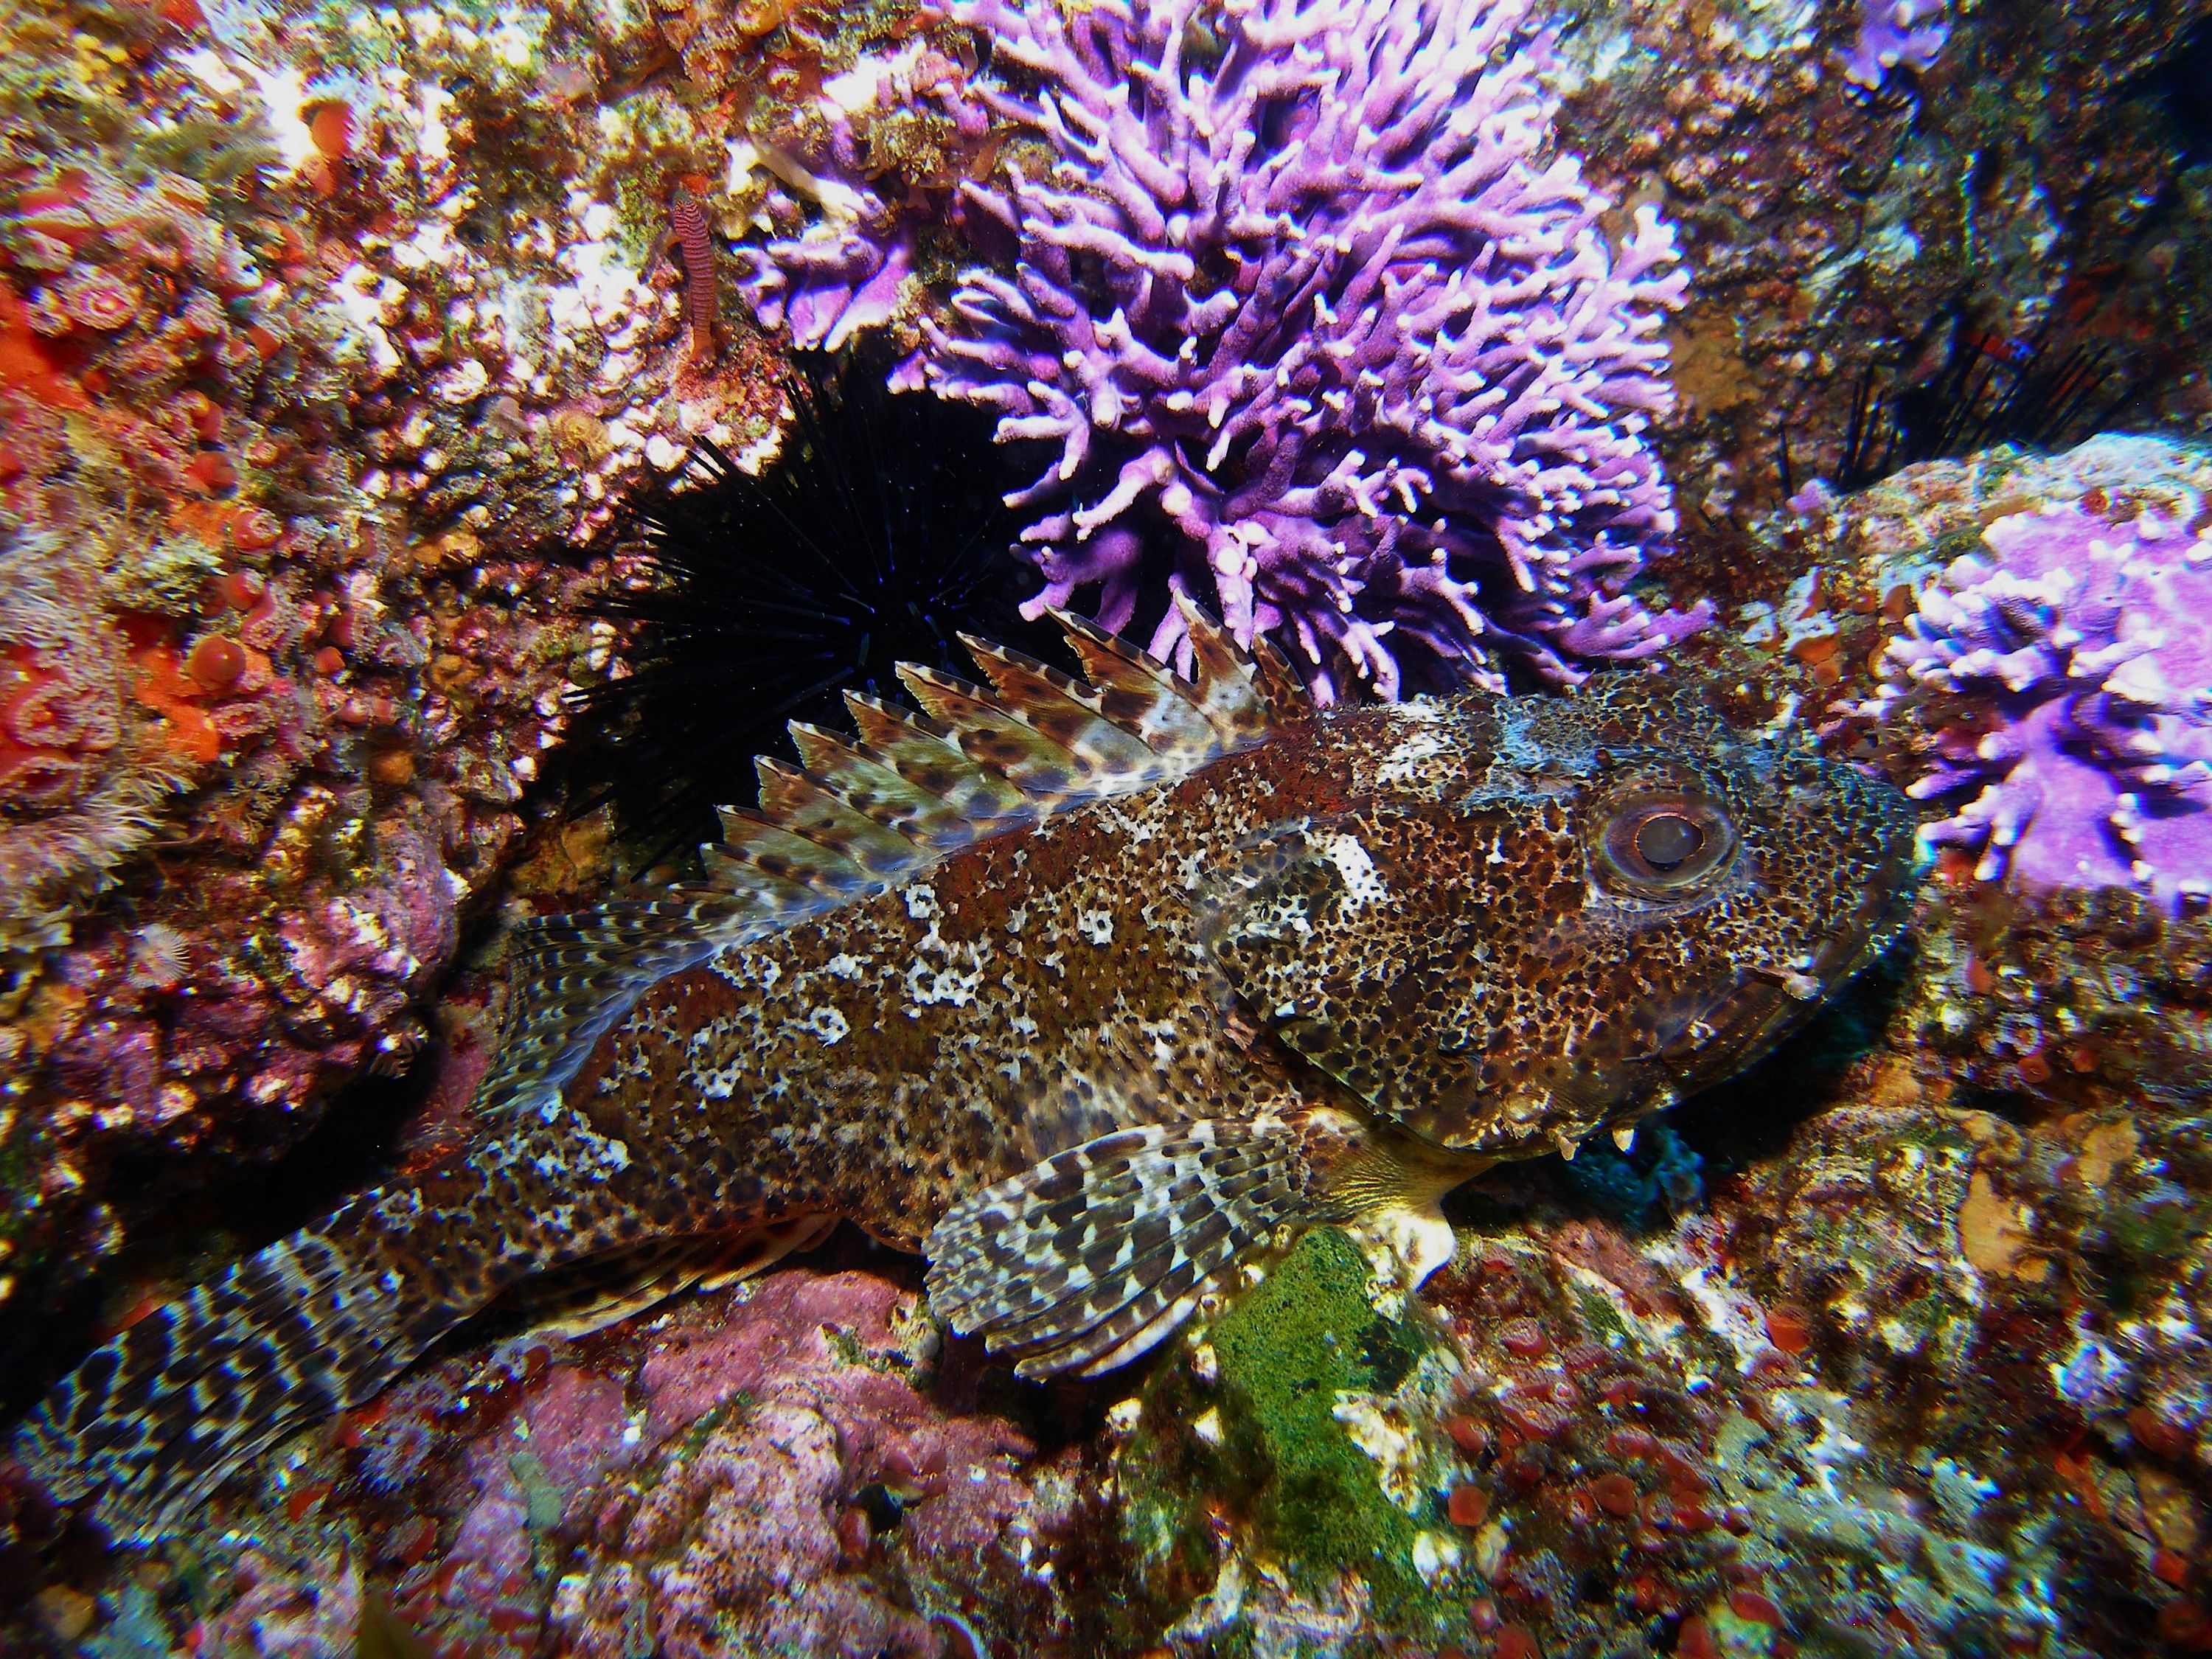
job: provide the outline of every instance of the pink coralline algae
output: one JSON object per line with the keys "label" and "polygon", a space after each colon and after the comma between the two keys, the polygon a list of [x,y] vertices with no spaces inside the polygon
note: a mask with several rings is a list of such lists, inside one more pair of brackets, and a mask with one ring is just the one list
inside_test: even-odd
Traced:
{"label": "pink coralline algae", "polygon": [[[871,1528],[852,1505],[871,1482],[907,1496],[914,1507],[900,1521],[900,1555],[949,1567],[1007,1547],[1009,1522],[1025,1517],[1032,1501],[1015,1470],[1030,1448],[1007,1426],[988,1418],[946,1419],[900,1376],[897,1321],[912,1314],[909,1295],[866,1274],[775,1274],[719,1332],[657,1355],[642,1370],[648,1443],[660,1443],[711,1422],[702,1441],[651,1483],[618,1527],[603,1513],[600,1531],[621,1545],[590,1577],[571,1650],[612,1659],[646,1619],[670,1658],[726,1651],[937,1655],[945,1639],[904,1596],[891,1596]],[[918,1583],[909,1591],[923,1602],[933,1599]],[[714,1417],[733,1401],[744,1409]]]}
{"label": "pink coralline algae", "polygon": [[243,1593],[218,1617],[210,1620],[200,1633],[210,1652],[253,1656],[253,1659],[332,1659],[356,1652],[356,1633],[362,1626],[362,1588],[357,1565],[341,1559],[328,1577],[292,1572],[255,1550],[248,1549],[239,1559],[236,1572]]}
{"label": "pink coralline algae", "polygon": [[1879,88],[1891,72],[1900,67],[1922,72],[1932,66],[1946,42],[1949,31],[1944,0],[1862,0],[1861,19],[1856,41],[1843,58],[1844,77],[1863,88]]}
{"label": "pink coralline algae", "polygon": [[1911,788],[1917,798],[1954,803],[1953,814],[1925,832],[1932,841],[1978,853],[1978,875],[2036,888],[2134,887],[2173,909],[2200,908],[2212,894],[2212,517],[2205,510],[2205,457],[2160,439],[2106,437],[2075,450],[2067,463],[2082,473],[2126,474],[2152,493],[2093,488],[2075,499],[2051,499],[1996,519],[1980,532],[1984,547],[1953,560],[1919,595],[1917,612],[1883,658],[1884,686],[1856,712],[1881,726],[1902,718],[1925,732],[1922,757],[1933,764]]}
{"label": "pink coralline algae", "polygon": [[[456,884],[449,879],[435,844],[421,829],[402,822],[388,826],[380,838],[378,882],[330,896],[319,907],[284,916],[277,928],[298,982],[315,994],[312,1006],[294,1012],[295,1021],[318,1021],[325,1047],[344,1036],[374,1043],[362,1057],[375,1070],[393,1070],[411,1054],[422,1034],[404,1016],[435,970],[450,958],[457,942]],[[304,1071],[331,1065],[334,1056],[323,1052]]]}
{"label": "pink coralline algae", "polygon": [[[413,1379],[341,1432],[382,1524],[378,1560],[404,1565],[391,1594],[394,1613],[440,1650],[517,1656],[548,1650],[605,1659],[652,1650],[678,1659],[730,1653],[934,1656],[959,1650],[946,1628],[976,1615],[1029,1652],[1067,1620],[1048,1559],[1068,1530],[1066,1480],[1038,1464],[1029,1441],[1000,1417],[951,1409],[915,1362],[935,1341],[914,1290],[864,1271],[773,1273],[746,1291],[678,1305],[639,1332],[570,1345],[525,1336]],[[549,1539],[574,1547],[557,1588],[542,1576]],[[353,1483],[316,1477],[309,1484],[344,1494]]]}
{"label": "pink coralline algae", "polygon": [[[1609,246],[1603,198],[1583,183],[1572,157],[1540,163],[1557,102],[1539,85],[1546,45],[1515,46],[1526,0],[1246,0],[1202,17],[1195,0],[1118,0],[1073,12],[996,0],[956,0],[950,11],[1040,83],[1033,100],[987,88],[980,95],[1058,152],[1048,179],[1013,168],[1004,191],[969,187],[970,217],[1013,246],[1014,275],[971,270],[905,377],[999,413],[1000,440],[1050,440],[1060,453],[1013,504],[1038,511],[1022,547],[1046,579],[1038,609],[1097,586],[1100,620],[1117,630],[1158,614],[1147,556],[1169,548],[1167,587],[1219,608],[1242,639],[1278,630],[1324,698],[1365,687],[1385,697],[1465,682],[1574,681],[1581,664],[1649,658],[1704,623],[1704,612],[1654,617],[1625,590],[1675,520],[1648,428],[1671,404],[1661,321],[1685,293],[1671,230],[1647,204]],[[1180,611],[1168,605],[1149,644],[1166,656],[1183,648]]]}

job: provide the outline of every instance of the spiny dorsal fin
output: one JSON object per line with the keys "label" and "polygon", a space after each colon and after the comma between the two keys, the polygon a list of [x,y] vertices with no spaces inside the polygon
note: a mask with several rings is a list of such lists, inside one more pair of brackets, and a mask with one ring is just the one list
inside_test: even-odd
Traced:
{"label": "spiny dorsal fin", "polygon": [[1048,614],[1065,631],[1093,687],[1102,713],[1139,737],[1179,770],[1189,770],[1220,751],[1221,734],[1202,712],[1199,689],[1125,640],[1106,633],[1088,619],[1056,609]]}
{"label": "spiny dorsal fin", "polygon": [[1078,756],[1036,729],[1018,714],[1002,706],[986,689],[921,665],[901,663],[895,671],[925,710],[948,730],[965,756],[1014,783],[1025,795],[1053,805],[1083,792],[1093,774]]}
{"label": "spiny dorsal fin", "polygon": [[843,696],[866,747],[917,787],[937,796],[963,816],[976,823],[1026,823],[1036,817],[1035,805],[1016,784],[996,772],[980,766],[951,740],[948,730],[932,720],[849,690]]}
{"label": "spiny dorsal fin", "polygon": [[1058,617],[1096,684],[1085,685],[1021,654],[975,641],[969,643],[994,690],[908,664],[897,670],[926,712],[899,709],[854,691],[845,695],[858,732],[854,741],[796,722],[791,729],[805,770],[762,759],[760,811],[721,810],[722,842],[702,849],[713,885],[532,924],[517,945],[513,1026],[481,1097],[488,1113],[556,1091],[650,984],[705,958],[924,873],[950,851],[1103,798],[1179,778],[1223,756],[1253,747],[1312,712],[1301,684],[1270,645],[1249,653],[1199,607],[1182,601],[1198,678],[1188,682],[1139,649],[1070,616]]}
{"label": "spiny dorsal fin", "polygon": [[724,832],[720,851],[727,857],[780,880],[799,885],[842,901],[884,885],[841,848],[812,839],[761,813],[725,808],[720,812]]}
{"label": "spiny dorsal fin", "polygon": [[1193,651],[1201,711],[1216,727],[1230,751],[1249,748],[1311,710],[1310,702],[1294,671],[1265,635],[1256,636],[1253,651],[1246,652],[1224,626],[1186,596],[1176,596]]}
{"label": "spiny dorsal fin", "polygon": [[754,762],[761,781],[760,804],[763,815],[807,840],[837,851],[875,880],[895,880],[912,872],[930,858],[924,848],[895,829],[887,828],[855,809],[822,782],[763,756]]}
{"label": "spiny dorsal fin", "polygon": [[862,744],[856,744],[807,723],[793,721],[789,728],[805,768],[856,811],[923,846],[941,850],[964,845],[975,837],[976,823],[935,795],[904,778],[893,765]]}
{"label": "spiny dorsal fin", "polygon": [[1135,789],[1167,775],[1168,762],[1136,732],[1115,722],[1103,712],[1097,693],[1025,654],[963,634],[958,637],[991,682],[1000,701],[1038,732],[1076,757],[1095,788]]}

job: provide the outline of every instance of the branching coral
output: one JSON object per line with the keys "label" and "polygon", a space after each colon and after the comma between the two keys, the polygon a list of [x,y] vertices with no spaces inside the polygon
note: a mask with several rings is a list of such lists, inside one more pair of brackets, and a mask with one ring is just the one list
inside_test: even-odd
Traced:
{"label": "branching coral", "polygon": [[1893,70],[1901,67],[1921,72],[1932,66],[1946,42],[1949,30],[1944,0],[1862,0],[1860,23],[1853,47],[1843,56],[1844,77],[1868,89],[1880,87]]}
{"label": "branching coral", "polygon": [[2134,886],[2172,908],[2212,900],[2212,530],[2203,489],[2212,476],[2203,453],[2152,438],[2096,439],[2051,466],[2112,481],[2047,495],[1988,524],[1977,550],[1953,560],[1919,595],[1917,613],[1884,654],[1885,684],[1857,716],[1912,732],[1925,771],[1911,793],[1954,803],[1953,814],[1927,832],[1932,840],[1977,852],[1983,879],[2007,877],[2030,888]]}
{"label": "branching coral", "polygon": [[1179,614],[1146,580],[1148,550],[1169,548],[1167,586],[1218,606],[1242,638],[1280,629],[1325,697],[1365,684],[1383,696],[1467,680],[1572,682],[1584,662],[1645,659],[1701,624],[1703,613],[1655,617],[1624,590],[1674,519],[1646,428],[1670,404],[1660,323],[1685,291],[1670,228],[1646,205],[1609,246],[1602,198],[1582,182],[1572,158],[1540,161],[1556,102],[1539,84],[1544,44],[1516,45],[1526,0],[1112,0],[1074,12],[1001,0],[955,0],[955,20],[990,33],[998,58],[1035,78],[1033,97],[986,90],[992,106],[1057,152],[1048,179],[1012,168],[1004,191],[970,188],[970,205],[1014,240],[1014,275],[971,270],[909,373],[943,395],[997,410],[1001,440],[1049,439],[1060,454],[1016,502],[1038,513],[1023,543],[1047,580],[1040,607],[1095,586],[1108,626],[1158,620],[1151,648],[1171,655],[1182,647]]}
{"label": "branching coral", "polygon": [[793,233],[738,252],[745,265],[738,283],[760,321],[771,329],[787,325],[793,345],[837,350],[860,330],[878,326],[890,318],[913,265],[913,228],[881,196],[860,181],[857,166],[832,164],[817,171],[780,150],[767,148],[758,153],[778,182],[770,188],[767,209],[772,223],[788,223]]}
{"label": "branching coral", "polygon": [[804,155],[763,137],[750,143],[753,159],[771,178],[758,216],[774,232],[764,244],[740,246],[741,286],[759,319],[769,328],[787,326],[793,345],[836,350],[860,331],[880,325],[895,315],[915,264],[917,225],[899,188],[945,190],[955,155],[986,145],[991,129],[987,110],[969,94],[964,67],[919,39],[883,58],[872,58],[825,87],[820,106],[805,111],[793,137],[802,143]]}

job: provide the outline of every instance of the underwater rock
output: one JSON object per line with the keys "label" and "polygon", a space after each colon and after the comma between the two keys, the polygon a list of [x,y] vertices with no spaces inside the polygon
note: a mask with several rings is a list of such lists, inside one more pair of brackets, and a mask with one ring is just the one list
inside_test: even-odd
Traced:
{"label": "underwater rock", "polygon": [[1042,1455],[1019,1425],[933,1381],[938,1340],[909,1285],[868,1272],[798,1269],[694,1303],[609,1339],[519,1338],[429,1369],[327,1437],[307,1437],[282,1458],[258,1500],[225,1507],[234,1532],[197,1608],[172,1597],[167,1611],[256,1652],[351,1652],[342,1638],[313,1647],[316,1632],[350,1634],[367,1583],[431,1650],[490,1656],[557,1650],[610,1659],[650,1650],[672,1656],[842,1653],[934,1656],[1006,1642],[1028,1653],[1074,1628],[1056,1560],[1082,1585],[1091,1555],[1076,1517],[1099,1497],[1066,1455]]}
{"label": "underwater rock", "polygon": [[1274,1651],[1296,1651],[1298,1639],[1341,1639],[1371,1628],[1436,1637],[1455,1625],[1449,1586],[1462,1547],[1437,1506],[1459,1464],[1455,1452],[1425,1434],[1458,1362],[1420,1320],[1374,1305],[1368,1260],[1341,1231],[1312,1233],[1108,1419],[1121,1439],[1113,1467],[1120,1524],[1136,1576],[1176,1651],[1206,1651],[1207,1642],[1247,1628]]}
{"label": "underwater rock", "polygon": [[[2130,747],[2165,740],[2191,750],[2203,736],[2190,715],[2129,706],[2107,684],[2130,654],[2179,661],[2201,626],[2194,614],[2169,607],[2203,580],[2188,564],[2188,535],[2165,557],[2137,537],[2138,519],[2187,526],[2211,471],[2201,447],[2160,440],[2106,437],[2056,456],[2002,447],[1963,459],[1916,465],[1850,497],[1812,489],[1762,544],[1780,567],[1801,571],[1781,606],[1747,607],[1722,665],[1755,679],[1778,720],[1814,716],[1832,749],[1880,768],[1902,786],[1948,780],[1962,787],[1932,798],[1929,832],[1939,855],[1914,919],[1912,967],[1899,995],[1900,1017],[1953,1081],[2032,1097],[2047,1109],[2071,1110],[2116,1087],[2179,1103],[2212,1083],[2212,926],[2184,908],[2186,883],[2207,869],[2204,793],[2183,754],[2168,784],[2136,784],[2130,774],[2156,759]],[[1944,572],[1997,568],[1990,527],[2004,536],[2080,529],[2085,519],[2100,527],[2083,534],[2066,600],[2093,586],[2124,602],[2080,619],[2106,632],[2107,662],[2069,635],[2062,603],[2005,598],[1976,580],[1954,587]],[[2161,866],[2139,860],[2111,818],[2130,793],[2156,821],[2148,845],[2167,850]],[[2019,630],[2020,657],[1974,656],[1973,629]],[[1992,602],[1984,621],[1942,626],[1930,617],[1928,592],[1936,610]],[[2045,799],[2008,791],[2047,769],[2069,786]],[[2025,805],[2008,848],[1997,836],[1996,810]],[[2028,671],[2046,659],[2070,674],[2041,678]],[[2092,556],[2098,542],[2132,558]]]}
{"label": "underwater rock", "polygon": [[2169,917],[2141,896],[2118,889],[2017,892],[1976,882],[1964,871],[1923,896],[1910,1006],[1920,1038],[1959,1081],[2030,1097],[2063,1110],[2117,1085],[2169,1105],[2185,1103],[2212,1087],[2212,922]]}
{"label": "underwater rock", "polygon": [[[2209,405],[2202,357],[2212,222],[2179,125],[2161,118],[2150,84],[2185,45],[2191,9],[2081,0],[2037,9],[1945,6],[1943,50],[1923,70],[1906,67],[1871,88],[1844,72],[1864,24],[1875,34],[1898,9],[1878,2],[1784,6],[1725,0],[1686,15],[1669,0],[1550,0],[1544,19],[1557,29],[1558,143],[1584,160],[1591,185],[1621,201],[1662,200],[1693,283],[1669,329],[1674,408],[1655,422],[1654,438],[1686,525],[1665,576],[1678,596],[1703,592],[1718,605],[1776,599],[1753,535],[1759,520],[1814,476],[1837,477],[1864,374],[1923,384],[1969,358],[2004,386],[2023,347],[2039,342],[2053,362],[2078,349],[2094,359],[2106,384],[2093,404],[2137,391],[2123,419],[2203,432]],[[1984,94],[2015,84],[2038,89],[2032,101]],[[1923,27],[1936,8],[1913,7]]]}
{"label": "underwater rock", "polygon": [[[2159,796],[2202,733],[2049,672],[2018,692],[1942,653],[1967,635],[1924,621],[1890,731],[1847,719],[1829,739],[1905,783],[1971,750],[1975,782],[2004,799],[2025,759],[1985,757],[1967,722],[2026,718],[2027,752],[2110,792],[2071,818],[2045,799],[1985,879],[1993,826],[1948,850],[1885,978],[1776,1066],[1675,1118],[1632,1159],[1583,1156],[1492,1176],[1456,1201],[1460,1262],[1393,1301],[1342,1236],[1314,1234],[1261,1287],[1146,1369],[1101,1385],[1017,1386],[968,1345],[933,1353],[905,1270],[832,1272],[818,1261],[574,1342],[526,1337],[439,1358],[329,1433],[305,1434],[210,1509],[206,1539],[155,1553],[103,1552],[0,1471],[0,1644],[29,1652],[336,1654],[375,1651],[368,1612],[476,1657],[840,1644],[934,1654],[2036,1655],[2036,1659],[2212,1652],[2212,933],[2185,894],[2178,812],[2137,827],[2168,850],[2092,892],[2030,880],[2047,842],[2132,866],[2111,815],[2123,793]],[[1048,170],[1117,156],[1082,100],[984,109],[987,74],[1013,99],[1073,83],[1006,61],[897,1],[309,9],[278,0],[33,1],[0,20],[0,1297],[112,1255],[141,1224],[111,1171],[226,1164],[289,1144],[346,1079],[423,1056],[437,1139],[458,1145],[499,1009],[496,994],[447,980],[463,924],[520,860],[514,913],[601,896],[608,849],[571,830],[532,826],[539,782],[572,718],[564,687],[605,675],[623,642],[587,619],[610,571],[565,562],[700,435],[750,456],[776,424],[778,323],[795,340],[937,325],[959,267],[1014,264],[1123,210]],[[1844,444],[1859,363],[1911,380],[1949,349],[1992,360],[2037,334],[2072,330],[2118,376],[2183,360],[2152,401],[2179,425],[2212,417],[2200,343],[2212,246],[2201,156],[2145,88],[2191,22],[2183,8],[1563,0],[1467,14],[1525,20],[1493,57],[1530,77],[1512,104],[1589,183],[1564,185],[1617,263],[1662,213],[1694,274],[1667,343],[1673,408],[1635,436],[1634,480],[1674,478],[1691,528],[1663,572],[1675,607],[1709,593],[1730,617],[1669,656],[1708,660],[1778,723],[1876,697],[1877,659],[1931,580],[1956,609],[1992,596],[2007,523],[2040,568],[2040,536],[2133,537],[2146,497],[2132,475],[2197,461],[1984,454],[1904,474],[1802,516],[1778,505]],[[1346,687],[1385,661],[1412,690],[1440,654],[1415,641],[1520,651],[1503,582],[1469,601],[1486,630],[1317,556],[1290,595]],[[1206,96],[1237,28],[1278,14],[1234,5],[1182,32],[1181,66]],[[2115,645],[2199,573],[2115,568]],[[1061,357],[1032,371],[1076,407],[1102,452],[1118,440]],[[2178,763],[2145,791],[2127,747],[2147,720]],[[672,246],[679,190],[705,204],[708,258]],[[1361,464],[1431,458],[1403,428]],[[1608,644],[1527,635],[1571,665]]]}
{"label": "underwater rock", "polygon": [[[1669,401],[1661,321],[1686,288],[1668,226],[1645,204],[1609,244],[1598,222],[1612,204],[1582,184],[1573,159],[1539,160],[1555,101],[1541,87],[1542,52],[1515,44],[1525,4],[1401,0],[1232,6],[1201,28],[1188,0],[1152,2],[1063,19],[1052,9],[988,3],[952,8],[1042,84],[1034,101],[991,88],[978,94],[1056,153],[1054,171],[969,192],[973,209],[1016,244],[1013,277],[971,269],[909,374],[942,395],[994,409],[1001,440],[1050,439],[1060,453],[1018,502],[1036,514],[1020,549],[1046,578],[1039,607],[1097,585],[1103,626],[1148,629],[1156,655],[1188,652],[1167,588],[1218,607],[1240,641],[1273,630],[1325,700],[1366,690],[1387,697],[1517,673],[1569,684],[1589,664],[1648,659],[1702,623],[1702,611],[1656,617],[1624,591],[1675,523],[1646,430]],[[1166,550],[1167,582],[1146,574],[1148,546]]]}
{"label": "underwater rock", "polygon": [[20,952],[65,941],[71,897],[108,879],[115,866],[153,836],[161,805],[198,772],[192,756],[167,754],[156,721],[134,718],[127,641],[111,630],[85,628],[81,618],[97,609],[98,568],[74,538],[58,532],[17,529],[0,550],[0,949]]}
{"label": "underwater rock", "polygon": [[329,1575],[295,1572],[249,1548],[239,1559],[235,1577],[241,1592],[221,1613],[199,1627],[202,1639],[219,1653],[253,1656],[253,1659],[351,1659],[362,1621],[362,1585],[357,1565],[343,1559],[331,1563]]}
{"label": "underwater rock", "polygon": [[[453,958],[459,917],[520,838],[521,796],[566,720],[559,694],[595,646],[577,601],[599,577],[539,550],[593,504],[545,428],[611,348],[550,286],[526,303],[495,304],[460,217],[507,166],[501,139],[419,88],[465,58],[489,96],[513,90],[520,35],[354,21],[283,30],[256,7],[15,7],[0,27],[0,137],[11,160],[0,214],[0,942],[9,988],[0,1009],[1,1301],[32,1285],[49,1302],[147,1218],[106,1181],[123,1152],[159,1164],[224,1151],[264,1156],[298,1141],[337,1086],[367,1071],[397,1072],[420,1047],[427,994]],[[537,370],[544,396],[493,384],[483,362],[495,336],[502,374],[550,346],[556,312],[592,331],[590,362]],[[537,270],[537,240],[517,233],[493,258]],[[481,541],[487,489],[501,501],[501,544]],[[643,436],[611,449],[641,470]]]}

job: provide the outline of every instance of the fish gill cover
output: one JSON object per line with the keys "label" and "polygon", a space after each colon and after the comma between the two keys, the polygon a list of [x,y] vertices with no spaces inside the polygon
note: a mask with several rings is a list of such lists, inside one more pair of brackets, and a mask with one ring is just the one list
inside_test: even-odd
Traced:
{"label": "fish gill cover", "polygon": [[1033,514],[1019,545],[1046,580],[1036,609],[1096,586],[1103,625],[1146,630],[1154,653],[1188,659],[1170,591],[1217,605],[1240,641],[1277,631],[1322,699],[1523,681],[1572,684],[1588,664],[1648,659],[1704,623],[1704,610],[1655,616],[1626,590],[1675,520],[1648,424],[1671,405],[1660,325],[1686,290],[1671,229],[1648,204],[1607,232],[1608,200],[1583,184],[1573,157],[1545,158],[1556,100],[1539,83],[1548,37],[1526,33],[1523,0],[1161,0],[1083,8],[956,0],[954,20],[988,31],[1008,86],[979,94],[1044,145],[1046,167],[1009,167],[1006,188],[968,187],[977,239],[1010,246],[1014,271],[971,269],[907,374],[944,396],[996,410],[1002,439],[1051,439],[1060,453],[1013,502]]}

